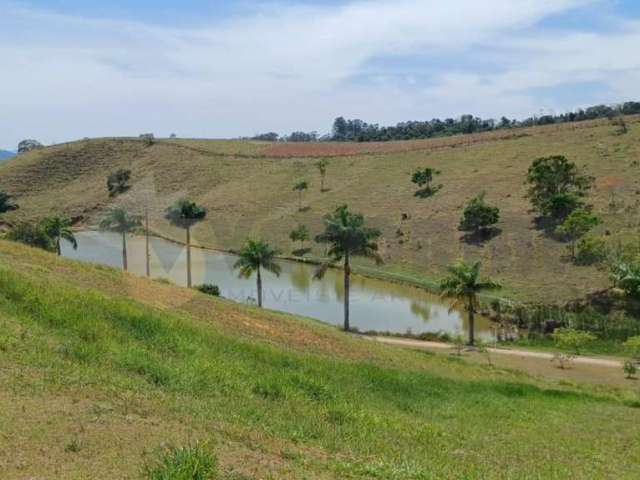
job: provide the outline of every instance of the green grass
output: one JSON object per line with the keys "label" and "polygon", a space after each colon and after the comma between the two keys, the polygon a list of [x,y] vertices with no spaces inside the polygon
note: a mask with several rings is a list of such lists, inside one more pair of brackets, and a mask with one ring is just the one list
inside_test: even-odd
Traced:
{"label": "green grass", "polygon": [[[111,284],[130,278],[108,269],[89,267],[37,253],[26,266],[7,258],[5,245],[0,273],[0,413],[3,434],[16,440],[5,446],[0,461],[9,478],[24,478],[55,471],[67,478],[138,476],[160,444],[192,445],[196,442],[208,442],[219,458],[222,478],[366,478],[395,479],[480,478],[636,478],[640,473],[640,413],[637,392],[556,384],[537,380],[517,372],[476,365],[444,356],[396,350],[332,333],[337,352],[342,344],[368,353],[360,358],[341,353],[309,353],[286,344],[229,333],[218,321],[228,313],[225,301],[196,295],[208,308],[209,322],[186,313],[151,307],[114,293]],[[141,287],[163,288],[163,297],[184,295],[185,290],[137,279]],[[273,330],[285,329],[291,316],[264,314]],[[331,328],[299,321],[299,332],[334,332]],[[237,312],[258,318],[263,314],[256,309],[234,307]],[[81,448],[64,452],[70,439]],[[88,279],[93,288],[77,286]]]}

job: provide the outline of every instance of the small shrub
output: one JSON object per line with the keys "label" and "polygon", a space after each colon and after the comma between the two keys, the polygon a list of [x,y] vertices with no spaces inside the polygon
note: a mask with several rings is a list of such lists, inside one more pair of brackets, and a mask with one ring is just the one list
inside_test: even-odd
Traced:
{"label": "small shrub", "polygon": [[635,336],[630,338],[624,343],[624,347],[628,350],[632,358],[637,359],[635,360],[640,360],[640,336]]}
{"label": "small shrub", "polygon": [[219,478],[218,469],[218,462],[216,456],[211,453],[202,445],[196,444],[197,445],[186,447],[170,447],[161,452],[152,464],[145,466],[144,471],[144,477],[149,480],[211,480]]}
{"label": "small shrub", "polygon": [[211,284],[205,284],[194,287],[199,291],[205,294],[217,297],[221,296],[220,295],[220,289],[217,285]]}
{"label": "small shrub", "polygon": [[553,332],[552,337],[556,345],[559,349],[572,352],[576,355],[580,355],[581,350],[589,343],[595,340],[597,338],[592,333],[573,329],[571,328],[558,328]]}
{"label": "small shrub", "polygon": [[589,265],[601,262],[606,258],[606,247],[605,242],[602,238],[590,236],[586,236],[578,241],[576,249],[576,262],[585,265]]}
{"label": "small shrub", "polygon": [[635,363],[630,360],[628,360],[624,362],[623,369],[627,379],[633,379],[637,372],[637,368]]}
{"label": "small shrub", "polygon": [[139,135],[139,138],[143,141],[146,146],[152,146],[155,142],[155,137],[153,133],[147,133]]}
{"label": "small shrub", "polygon": [[124,193],[130,189],[130,185],[129,183],[131,175],[131,170],[119,169],[108,176],[107,182],[107,186],[109,194],[112,197],[116,196],[122,193]]}
{"label": "small shrub", "polygon": [[77,436],[70,441],[70,442],[66,444],[65,448],[65,452],[72,453],[76,453],[80,451],[81,447],[82,447],[81,442]]}
{"label": "small shrub", "polygon": [[456,355],[461,356],[465,345],[465,340],[463,336],[459,334],[458,334],[453,338],[453,342],[456,353]]}
{"label": "small shrub", "polygon": [[574,359],[574,355],[564,353],[556,352],[552,360],[553,363],[557,363],[559,368],[562,369],[570,368],[572,365]]}

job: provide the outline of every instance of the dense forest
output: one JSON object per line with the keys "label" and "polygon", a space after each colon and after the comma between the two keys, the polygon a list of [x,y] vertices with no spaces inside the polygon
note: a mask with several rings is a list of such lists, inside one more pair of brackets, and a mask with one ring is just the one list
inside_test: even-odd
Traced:
{"label": "dense forest", "polygon": [[294,142],[336,141],[349,142],[363,142],[420,139],[484,132],[495,130],[574,122],[604,118],[612,119],[621,115],[640,114],[640,102],[631,101],[616,105],[598,105],[563,114],[534,116],[522,120],[510,119],[504,116],[500,120],[490,119],[484,119],[471,115],[464,115],[458,118],[436,119],[424,121],[410,121],[399,123],[395,126],[380,126],[376,124],[369,124],[359,119],[346,119],[342,116],[335,119],[330,134],[321,136],[316,132],[294,132],[287,136],[279,136],[275,131],[254,136],[251,140]]}

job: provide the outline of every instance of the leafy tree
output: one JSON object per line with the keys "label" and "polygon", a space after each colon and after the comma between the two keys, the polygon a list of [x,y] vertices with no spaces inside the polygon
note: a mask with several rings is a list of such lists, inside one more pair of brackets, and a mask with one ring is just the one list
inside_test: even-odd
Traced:
{"label": "leafy tree", "polygon": [[597,339],[592,333],[569,328],[558,328],[553,332],[552,337],[557,347],[562,350],[566,350],[579,356],[583,348],[588,344]]}
{"label": "leafy tree", "polygon": [[22,141],[18,145],[17,153],[22,154],[33,150],[45,148],[42,144],[36,140],[31,139],[27,139]]}
{"label": "leafy tree", "polygon": [[22,243],[33,247],[42,249],[51,252],[55,252],[56,248],[52,238],[47,233],[40,223],[20,223],[13,228],[5,237],[8,240]]}
{"label": "leafy tree", "polygon": [[17,204],[12,201],[12,196],[3,191],[0,191],[0,214],[15,210],[19,208]]}
{"label": "leafy tree", "polygon": [[412,183],[417,185],[422,189],[417,192],[418,197],[422,193],[426,194],[430,194],[434,193],[434,189],[433,189],[431,184],[435,176],[440,174],[440,171],[427,167],[423,169],[419,169],[413,173],[411,179]]}
{"label": "leafy tree", "polygon": [[317,167],[319,171],[321,178],[321,186],[320,190],[321,192],[325,192],[325,183],[327,171],[328,163],[327,159],[320,159],[316,164]]}
{"label": "leafy tree", "polygon": [[302,200],[303,192],[307,190],[308,188],[308,183],[305,181],[300,181],[294,185],[293,190],[298,192],[299,200],[299,210],[302,210]]}
{"label": "leafy tree", "polygon": [[319,243],[325,243],[329,245],[328,253],[329,259],[321,265],[316,272],[315,278],[322,278],[331,264],[343,260],[344,264],[344,331],[350,331],[349,316],[349,301],[351,268],[350,263],[352,257],[357,256],[374,259],[377,264],[382,264],[382,259],[378,252],[377,240],[381,234],[379,230],[365,226],[365,219],[362,214],[351,213],[345,204],[324,217],[324,223],[325,231],[316,237],[315,241]]}
{"label": "leafy tree", "polygon": [[262,240],[253,240],[249,239],[239,253],[239,258],[233,268],[239,269],[241,278],[250,278],[254,271],[257,276],[257,284],[258,306],[262,307],[262,284],[261,269],[268,271],[279,277],[281,270],[280,264],[276,263],[276,258],[279,252]]}
{"label": "leafy tree", "polygon": [[495,225],[500,221],[500,212],[499,208],[488,205],[485,201],[485,193],[483,192],[470,200],[465,207],[462,216],[458,230],[475,234],[485,234]]}
{"label": "leafy tree", "polygon": [[77,241],[71,228],[72,223],[70,219],[57,216],[46,218],[42,221],[42,226],[47,234],[52,240],[54,242],[56,251],[59,257],[61,255],[61,240],[66,240],[71,244],[74,250],[78,247]]}
{"label": "leafy tree", "polygon": [[304,246],[304,242],[309,239],[309,232],[308,228],[304,225],[300,224],[297,228],[291,231],[289,236],[292,241],[296,242],[300,242],[302,249]]}
{"label": "leafy tree", "polygon": [[139,135],[139,137],[143,141],[146,146],[152,146],[155,142],[155,137],[153,133],[146,133]]}
{"label": "leafy tree", "polygon": [[527,182],[530,186],[527,195],[535,209],[543,216],[547,216],[560,221],[564,220],[572,211],[584,205],[583,199],[592,185],[593,178],[581,174],[575,163],[569,162],[565,156],[551,156],[536,159],[528,170]]}
{"label": "leafy tree", "polygon": [[128,267],[127,248],[126,235],[141,225],[140,219],[131,215],[123,208],[115,208],[110,210],[100,223],[100,228],[121,234],[122,238],[122,252],[123,270],[127,271]]}
{"label": "leafy tree", "polygon": [[488,279],[480,280],[480,274],[481,262],[477,261],[472,264],[467,264],[463,260],[459,260],[448,268],[449,276],[440,283],[441,296],[455,299],[451,306],[451,310],[460,305],[464,306],[468,313],[469,331],[469,345],[474,345],[475,341],[475,317],[479,303],[478,295],[481,291],[488,290],[493,290],[501,288],[499,284]]}
{"label": "leafy tree", "polygon": [[570,243],[571,258],[575,260],[576,258],[576,242],[583,237],[595,227],[601,223],[600,218],[588,209],[584,208],[580,208],[571,212],[562,223],[556,229],[556,234],[560,235],[567,239]]}
{"label": "leafy tree", "polygon": [[207,213],[205,208],[187,199],[180,199],[167,209],[165,217],[173,225],[186,230],[187,267],[187,285],[190,289],[192,285],[191,264],[191,238],[190,229],[196,224],[204,219]]}
{"label": "leafy tree", "polygon": [[130,189],[130,185],[129,183],[131,175],[131,171],[126,169],[120,169],[108,175],[107,184],[108,191],[110,197],[114,197],[120,194],[124,193]]}

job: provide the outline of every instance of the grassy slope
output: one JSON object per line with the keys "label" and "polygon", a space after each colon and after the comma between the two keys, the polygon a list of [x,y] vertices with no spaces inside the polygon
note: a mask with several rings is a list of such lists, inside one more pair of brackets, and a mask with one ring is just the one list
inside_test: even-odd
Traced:
{"label": "grassy slope", "polygon": [[[524,175],[532,160],[542,155],[565,154],[599,179],[590,199],[605,220],[599,232],[637,232],[638,193],[640,186],[640,122],[629,118],[629,134],[617,136],[613,127],[604,121],[420,141],[361,144],[288,145],[248,142],[192,140],[163,140],[148,148],[135,139],[107,139],[77,142],[30,153],[0,166],[0,187],[18,196],[22,209],[7,217],[38,217],[58,210],[93,222],[110,203],[105,186],[106,174],[120,167],[133,169],[134,186],[129,201],[140,203],[146,197],[156,209],[151,226],[160,233],[181,240],[184,234],[167,225],[161,213],[171,199],[185,194],[209,207],[209,218],[194,230],[194,240],[208,246],[236,249],[248,235],[264,236],[285,250],[293,249],[287,233],[299,223],[306,223],[316,234],[321,227],[321,216],[343,203],[364,214],[384,232],[383,251],[386,260],[385,273],[420,279],[438,277],[455,257],[483,258],[486,272],[501,279],[507,288],[506,293],[520,299],[554,301],[581,296],[587,290],[607,286],[607,274],[592,267],[577,267],[561,259],[567,251],[564,245],[546,237],[535,228],[525,195]],[[501,235],[481,247],[461,243],[457,226],[464,201],[486,189],[488,200],[502,207]],[[443,172],[436,180],[445,186],[433,199],[415,199],[409,173],[421,166],[431,166]],[[319,177],[313,157],[298,157],[294,155],[331,156],[327,184],[331,191],[319,193]],[[308,179],[312,185],[304,200],[310,210],[298,213],[296,194],[291,188],[298,179]],[[315,247],[313,255],[322,255],[321,247]],[[608,207],[613,194],[617,207]],[[401,220],[402,213],[409,214],[409,220]]]}
{"label": "grassy slope", "polygon": [[0,241],[0,468],[3,478],[136,478],[148,453],[164,442],[185,443],[201,439],[214,445],[230,478],[381,478],[386,479],[481,478],[637,478],[640,473],[640,416],[636,391],[537,380],[517,372],[471,364],[446,356],[398,350],[347,336],[319,323],[241,306],[168,285],[134,277],[107,268],[76,263]]}

